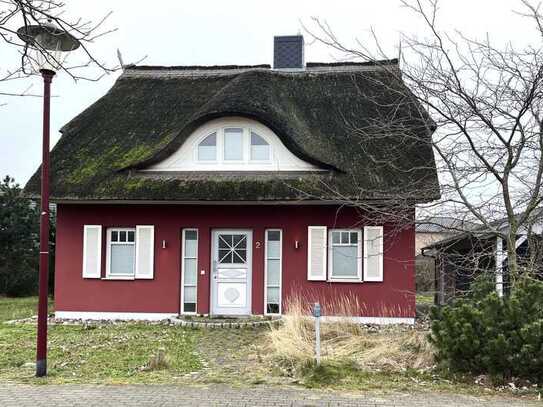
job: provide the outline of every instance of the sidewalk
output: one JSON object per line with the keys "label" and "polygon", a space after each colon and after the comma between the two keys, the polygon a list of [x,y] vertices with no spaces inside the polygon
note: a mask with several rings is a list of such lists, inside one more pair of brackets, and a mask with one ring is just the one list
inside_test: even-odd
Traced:
{"label": "sidewalk", "polygon": [[95,406],[99,407],[116,406],[154,406],[279,406],[347,406],[378,407],[425,407],[488,406],[511,407],[543,406],[542,402],[505,398],[480,398],[437,393],[403,394],[398,393],[384,396],[370,395],[353,395],[289,388],[262,386],[238,389],[222,385],[199,387],[148,385],[108,385],[45,385],[39,386],[0,384],[0,407],[49,406]]}

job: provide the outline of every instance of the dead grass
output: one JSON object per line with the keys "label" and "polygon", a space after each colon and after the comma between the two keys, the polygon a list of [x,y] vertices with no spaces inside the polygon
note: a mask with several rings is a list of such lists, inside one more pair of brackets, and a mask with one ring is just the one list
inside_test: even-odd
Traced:
{"label": "dead grass", "polygon": [[[351,322],[348,317],[358,315],[360,307],[356,301],[348,297],[337,297],[328,307],[329,312],[346,317],[334,321],[321,324],[321,356],[324,361],[336,363],[353,363],[361,369],[392,372],[404,371],[408,369],[427,370],[433,366],[433,350],[427,339],[427,332],[408,327],[370,328]],[[310,307],[302,296],[293,296],[287,306],[283,325],[271,328],[269,335],[272,348],[272,357],[289,370],[297,370],[313,362],[315,341],[314,319],[310,317]]]}

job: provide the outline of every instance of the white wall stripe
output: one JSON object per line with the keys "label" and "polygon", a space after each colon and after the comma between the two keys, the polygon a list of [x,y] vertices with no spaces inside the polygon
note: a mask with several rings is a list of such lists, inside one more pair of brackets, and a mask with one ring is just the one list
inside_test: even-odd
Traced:
{"label": "white wall stripe", "polygon": [[[92,312],[70,311],[55,311],[55,317],[59,319],[103,320],[124,320],[153,321],[160,321],[178,317],[178,313],[150,313],[128,312]],[[334,316],[322,316],[322,322],[348,321],[353,323],[382,325],[401,324],[413,325],[415,322],[415,318],[403,317],[356,317]]]}

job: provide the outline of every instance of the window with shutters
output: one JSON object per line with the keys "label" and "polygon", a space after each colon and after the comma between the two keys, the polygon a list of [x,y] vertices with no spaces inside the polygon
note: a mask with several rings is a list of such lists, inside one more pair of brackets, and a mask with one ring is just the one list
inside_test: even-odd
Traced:
{"label": "window with shutters", "polygon": [[282,270],[282,231],[278,229],[271,229],[266,230],[265,243],[265,314],[281,314],[281,292]]}
{"label": "window with shutters", "polygon": [[181,312],[185,314],[196,314],[197,294],[197,279],[198,275],[197,270],[198,264],[198,231],[195,229],[184,229],[182,233],[182,251],[183,255],[182,272],[182,307]]}
{"label": "window with shutters", "polygon": [[135,238],[136,228],[109,228],[107,231],[107,244],[106,273],[106,277],[123,279],[121,278],[133,279],[135,274],[135,263],[136,249]]}
{"label": "window with shutters", "polygon": [[331,229],[329,232],[329,241],[328,246],[329,252],[328,257],[329,279],[333,281],[361,281],[362,277],[362,258],[361,231],[354,229]]}

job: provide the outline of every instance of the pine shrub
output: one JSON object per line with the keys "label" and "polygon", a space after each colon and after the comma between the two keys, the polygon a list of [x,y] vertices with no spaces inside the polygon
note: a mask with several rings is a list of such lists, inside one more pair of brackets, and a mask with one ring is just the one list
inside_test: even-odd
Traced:
{"label": "pine shrub", "polygon": [[431,314],[432,321],[430,339],[436,348],[437,362],[453,371],[474,374],[487,374],[499,380],[505,380],[513,377],[533,381],[543,385],[543,282],[525,276],[515,283],[507,297],[500,298],[495,291],[493,281],[487,276],[481,276],[474,283],[470,294],[440,308],[434,307]]}

